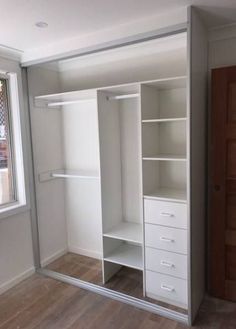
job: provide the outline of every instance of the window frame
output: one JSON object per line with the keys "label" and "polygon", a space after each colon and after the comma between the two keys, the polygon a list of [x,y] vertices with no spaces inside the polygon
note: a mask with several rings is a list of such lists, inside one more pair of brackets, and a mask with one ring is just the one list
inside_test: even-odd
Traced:
{"label": "window frame", "polygon": [[22,117],[23,111],[22,87],[19,80],[19,76],[17,72],[0,72],[0,78],[5,79],[7,84],[7,95],[9,123],[9,134],[10,138],[12,175],[12,181],[14,188],[15,200],[4,204],[0,205],[0,219],[14,215],[21,212],[24,212],[30,209],[30,207],[28,203],[26,178],[25,176],[26,170],[25,166],[26,164],[23,147],[23,136],[21,136],[25,133],[22,127],[24,121]]}

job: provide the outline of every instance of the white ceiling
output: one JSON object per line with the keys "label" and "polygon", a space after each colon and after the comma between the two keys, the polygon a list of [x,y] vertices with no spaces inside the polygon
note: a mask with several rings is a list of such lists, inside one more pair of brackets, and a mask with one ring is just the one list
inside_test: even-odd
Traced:
{"label": "white ceiling", "polygon": [[[77,40],[88,37],[99,32],[122,28],[132,26],[139,26],[149,21],[153,23],[149,26],[155,26],[154,20],[158,26],[159,18],[172,12],[171,21],[175,22],[173,12],[178,16],[181,10],[185,10],[186,6],[193,4],[200,7],[203,11],[207,20],[209,26],[213,26],[221,24],[227,24],[236,21],[236,0],[89,0],[9,0],[0,0],[1,15],[0,44],[9,47],[15,48],[25,53],[32,53],[34,58],[39,48],[41,56],[44,56],[45,47],[51,47],[52,44],[56,46],[63,43],[65,48],[69,40]],[[34,23],[40,21],[44,21],[48,23],[48,28],[44,29],[37,28]]]}

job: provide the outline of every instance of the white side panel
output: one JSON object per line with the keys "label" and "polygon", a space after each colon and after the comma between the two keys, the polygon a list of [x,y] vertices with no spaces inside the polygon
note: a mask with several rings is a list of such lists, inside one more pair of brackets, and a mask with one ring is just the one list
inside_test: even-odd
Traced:
{"label": "white side panel", "polygon": [[59,90],[59,76],[56,72],[39,68],[30,68],[28,72],[28,78],[30,105],[33,149],[35,173],[36,192],[40,246],[41,262],[43,263],[48,259],[56,254],[66,250],[67,248],[67,234],[65,216],[64,189],[64,184],[63,180],[53,180],[42,183],[39,182],[39,173],[54,169],[59,169],[64,167],[62,131],[61,112],[57,110],[50,110],[42,108],[34,108],[34,96],[48,92],[55,92]]}
{"label": "white side panel", "polygon": [[101,179],[102,214],[103,224],[103,232],[108,231],[122,220],[122,198],[121,175],[121,165],[120,142],[120,123],[118,102],[114,101],[108,101],[105,93],[98,91],[98,113],[99,131],[100,153]]}
{"label": "white side panel", "polygon": [[138,99],[129,99],[131,100],[120,101],[120,127],[121,149],[121,162],[122,184],[122,196],[123,218],[126,221],[141,223],[140,206],[140,201],[141,181],[140,175],[141,171],[140,164],[140,118],[138,104]]}
{"label": "white side panel", "polygon": [[191,279],[191,305],[190,316],[192,322],[196,315],[205,292],[205,231],[206,221],[205,196],[206,198],[205,189],[206,185],[205,181],[206,161],[205,153],[206,151],[206,139],[207,93],[207,56],[208,52],[207,45],[207,32],[199,16],[198,11],[194,8],[190,8],[189,13],[188,48],[189,64],[189,77],[190,81],[189,96],[190,126],[190,143],[189,147],[190,153],[190,192],[191,220],[190,227],[191,233],[190,237],[191,255],[190,273]]}

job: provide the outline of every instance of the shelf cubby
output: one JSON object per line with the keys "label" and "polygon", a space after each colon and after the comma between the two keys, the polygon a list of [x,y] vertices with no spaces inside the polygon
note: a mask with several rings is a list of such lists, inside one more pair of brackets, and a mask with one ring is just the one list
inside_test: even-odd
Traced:
{"label": "shelf cubby", "polygon": [[121,243],[119,246],[110,252],[104,257],[104,261],[109,262],[120,265],[140,270],[143,270],[142,250],[141,246],[134,245],[126,243]]}
{"label": "shelf cubby", "polygon": [[180,77],[178,78],[168,79],[161,81],[146,83],[143,85],[141,85],[141,96],[142,118],[142,122],[159,122],[167,120],[175,121],[180,120],[180,121],[186,118],[186,77]]}
{"label": "shelf cubby", "polygon": [[143,158],[147,160],[149,158],[153,160],[157,158],[161,160],[172,160],[181,161],[186,160],[186,120],[179,120],[177,121],[163,121],[146,124],[142,126],[142,148]]}
{"label": "shelf cubby", "polygon": [[143,161],[143,181],[144,197],[147,198],[164,200],[184,202],[186,201],[186,162],[170,161]]}
{"label": "shelf cubby", "polygon": [[136,243],[141,245],[143,240],[142,233],[142,227],[141,223],[126,222],[122,221],[103,234],[103,236],[112,238],[131,242]]}

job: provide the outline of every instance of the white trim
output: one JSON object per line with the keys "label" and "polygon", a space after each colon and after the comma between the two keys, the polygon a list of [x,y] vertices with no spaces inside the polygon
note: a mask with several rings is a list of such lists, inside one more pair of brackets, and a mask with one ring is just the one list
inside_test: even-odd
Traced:
{"label": "white trim", "polygon": [[18,208],[20,212],[29,210],[29,205],[27,205],[26,196],[26,183],[24,169],[23,145],[22,140],[22,133],[20,101],[19,96],[19,91],[18,78],[17,73],[8,73],[9,81],[9,97],[10,101],[9,108],[11,124],[11,132],[13,143],[12,142],[13,158],[13,175],[15,175],[15,185],[17,201],[13,203],[9,203],[1,207],[0,212],[0,219],[8,217],[13,213],[16,215]]}
{"label": "white trim", "polygon": [[22,57],[23,52],[22,50],[11,47],[1,44],[0,45],[0,57],[7,59],[13,60],[19,62],[21,59],[21,55]]}
{"label": "white trim", "polygon": [[71,245],[69,245],[68,248],[68,252],[74,253],[85,256],[97,259],[102,259],[102,254],[103,253],[99,252],[93,250],[83,249],[79,247]]}
{"label": "white trim", "polygon": [[68,252],[67,248],[63,249],[62,249],[53,254],[48,257],[43,259],[41,262],[41,267],[45,267],[46,266],[60,257],[64,255]]}
{"label": "white trim", "polygon": [[209,33],[208,38],[209,42],[213,42],[223,40],[236,38],[236,23],[232,23],[234,24],[230,24],[222,26],[209,30],[208,35]]}
{"label": "white trim", "polygon": [[9,106],[12,141],[13,159],[13,173],[15,181],[15,185],[16,195],[17,200],[15,202],[4,205],[0,208],[0,219],[2,219],[21,212],[25,212],[30,209],[30,205],[27,201],[26,193],[27,185],[25,174],[26,161],[23,154],[23,143],[22,130],[24,123],[21,117],[23,112],[22,104],[20,100],[21,95],[20,84],[20,78],[16,72],[8,72],[7,76],[9,79]]}
{"label": "white trim", "polygon": [[0,295],[2,294],[22,281],[29,277],[34,273],[35,273],[35,269],[34,267],[30,267],[30,268],[20,274],[5,282],[1,285],[0,286]]}

